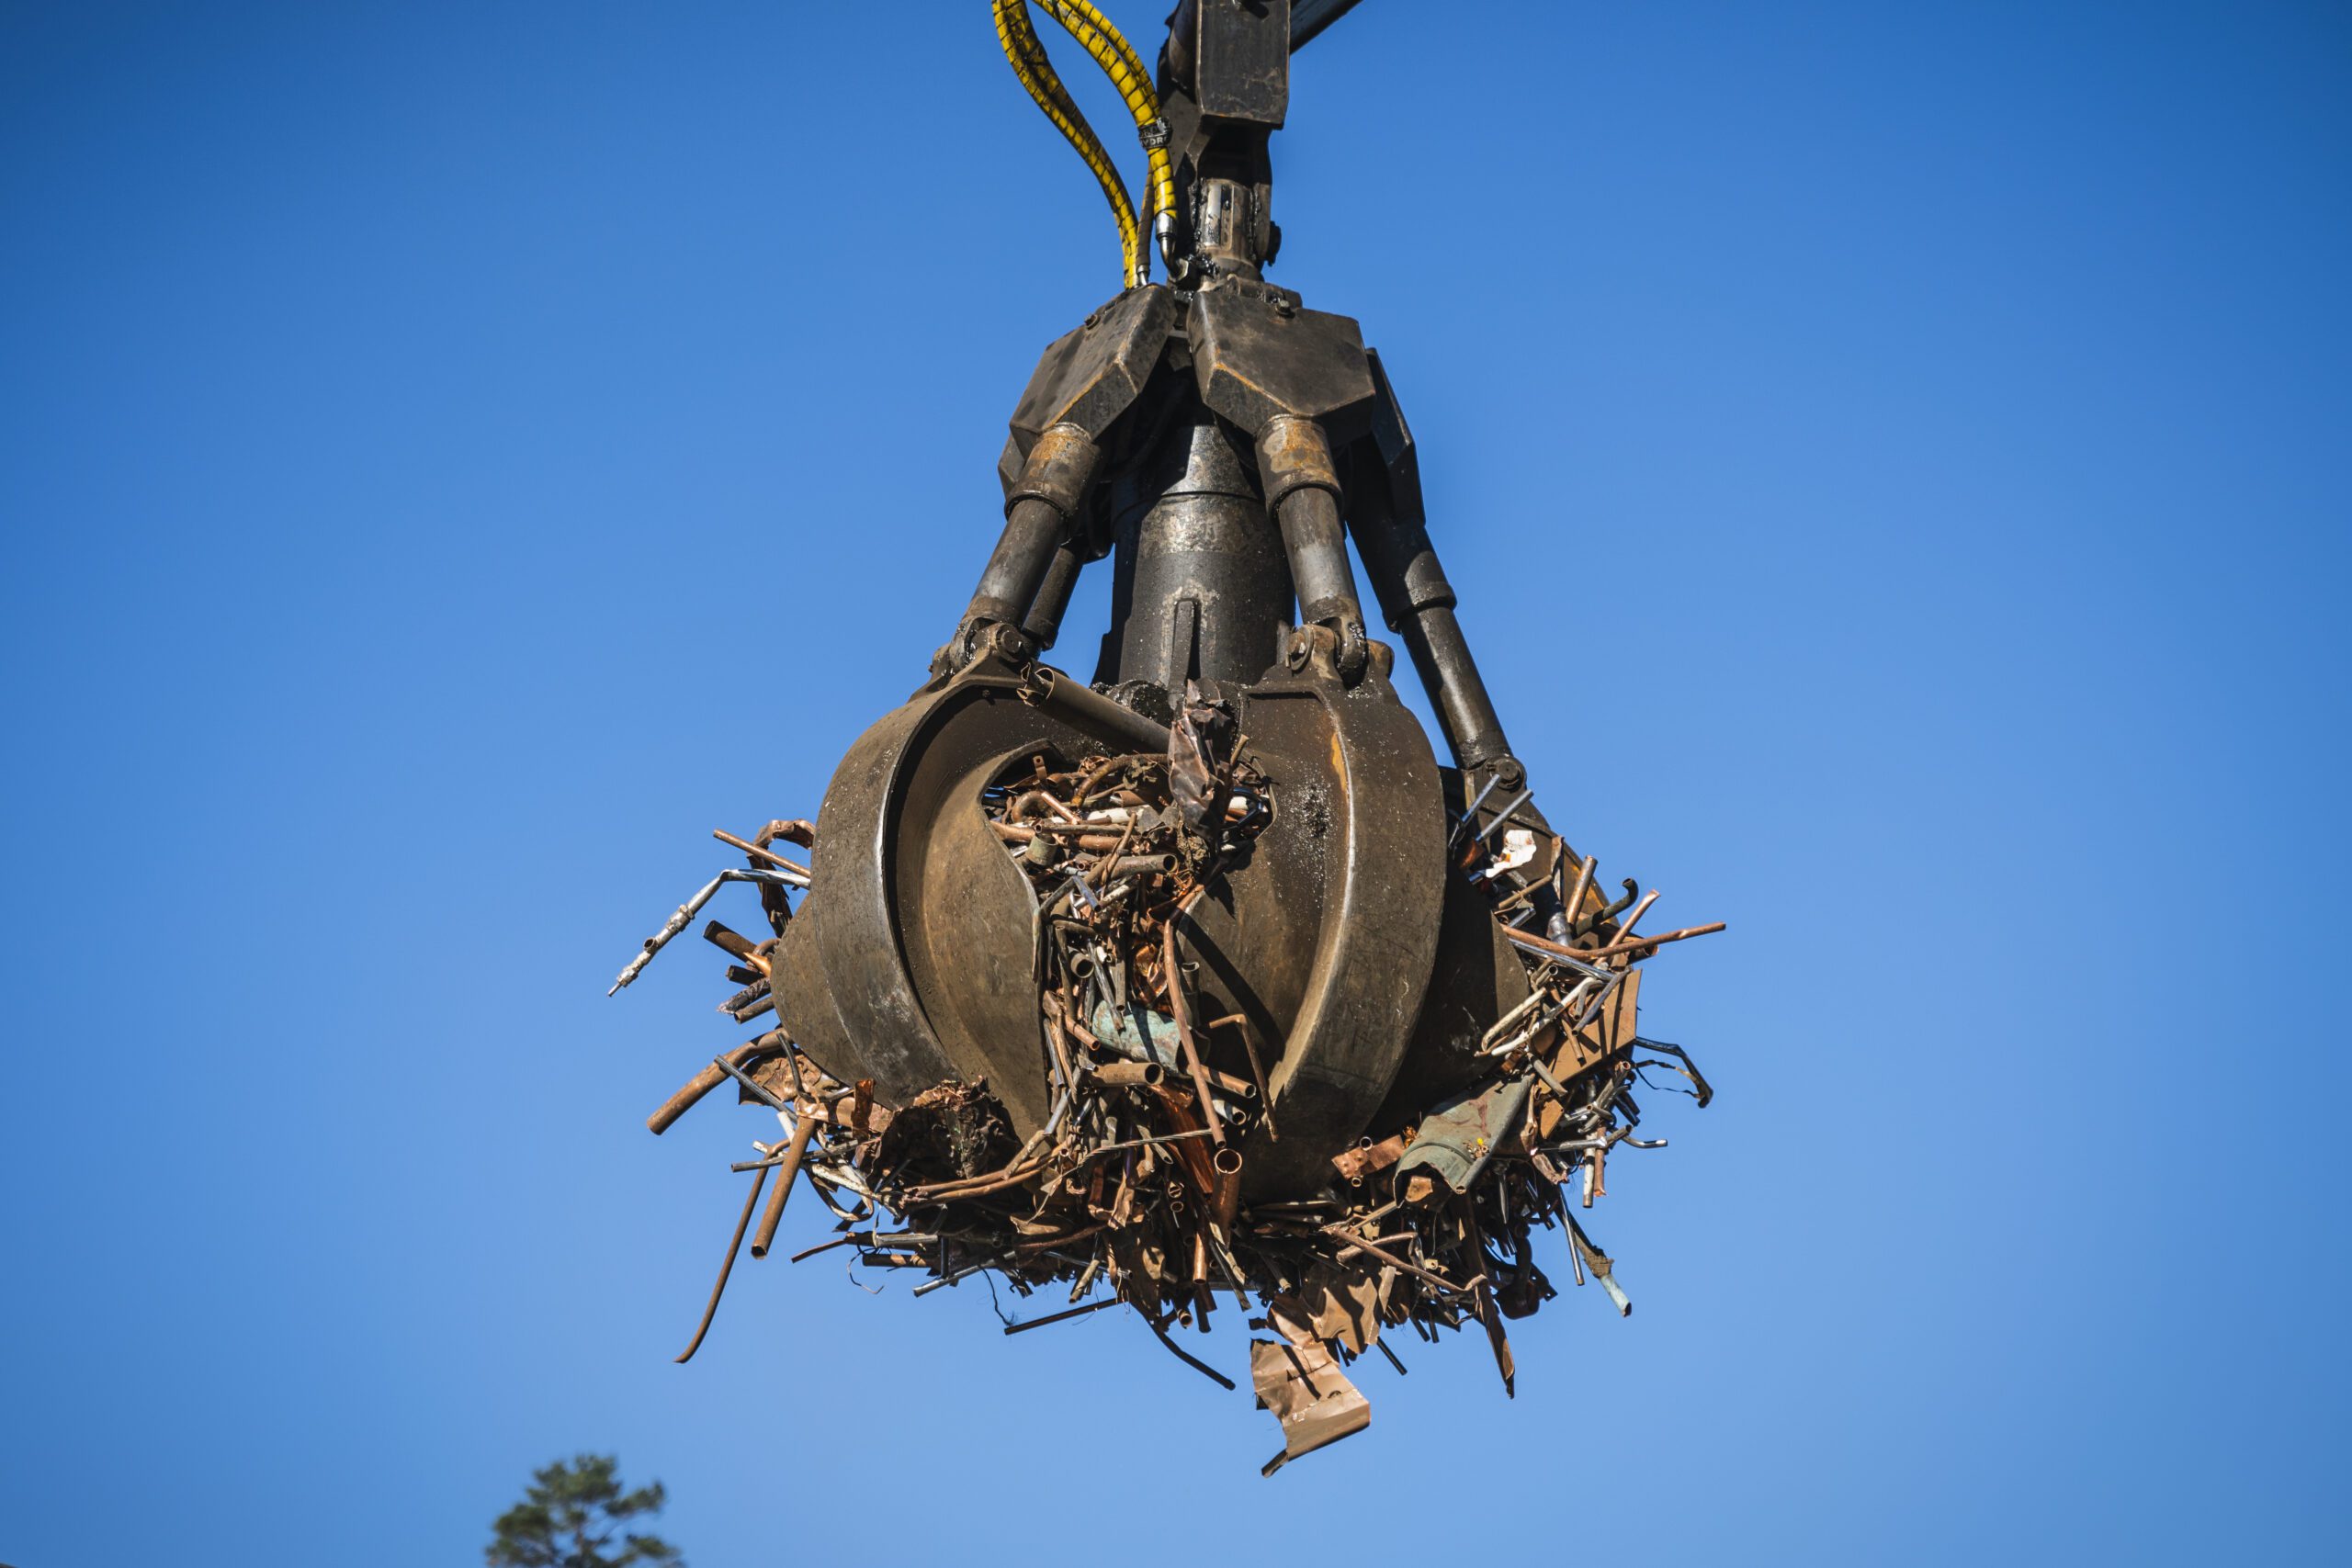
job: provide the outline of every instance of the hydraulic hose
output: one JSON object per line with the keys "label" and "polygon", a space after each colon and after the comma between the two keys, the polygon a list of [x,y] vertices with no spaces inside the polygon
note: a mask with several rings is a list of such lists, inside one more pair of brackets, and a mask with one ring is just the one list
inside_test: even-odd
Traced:
{"label": "hydraulic hose", "polygon": [[1149,280],[1149,261],[1141,238],[1144,227],[1162,231],[1172,220],[1174,182],[1166,149],[1167,134],[1148,72],[1119,30],[1088,0],[1034,0],[1084,48],[1111,80],[1136,123],[1138,138],[1148,153],[1148,170],[1140,223],[1121,178],[1100,141],[1063,85],[1027,16],[1027,0],[993,0],[993,15],[1001,44],[1023,87],[1094,174],[1113,209],[1121,238],[1125,286],[1138,286]]}
{"label": "hydraulic hose", "polygon": [[1141,215],[1145,228],[1155,228],[1160,219],[1172,216],[1174,206],[1172,165],[1167,150],[1168,137],[1149,71],[1119,29],[1089,0],[1037,0],[1091,55],[1117,90],[1130,114],[1148,161],[1145,201]]}

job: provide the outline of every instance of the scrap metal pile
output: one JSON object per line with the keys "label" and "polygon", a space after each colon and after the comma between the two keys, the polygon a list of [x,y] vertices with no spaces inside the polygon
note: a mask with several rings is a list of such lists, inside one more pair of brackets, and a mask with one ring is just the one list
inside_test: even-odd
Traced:
{"label": "scrap metal pile", "polygon": [[[1230,1389],[1231,1381],[1174,1343],[1171,1325],[1208,1330],[1219,1292],[1258,1306],[1250,1372],[1259,1399],[1282,1418],[1286,1447],[1266,1469],[1365,1427],[1370,1406],[1341,1369],[1374,1348],[1403,1371],[1382,1330],[1482,1328],[1508,1388],[1516,1377],[1502,1320],[1528,1316],[1557,1292],[1536,1257],[1535,1230],[1559,1231],[1574,1283],[1594,1278],[1622,1313],[1631,1305],[1574,1212],[1603,1195],[1611,1150],[1665,1146],[1635,1135],[1652,1071],[1704,1106],[1712,1091],[1681,1049],[1633,1032],[1638,963],[1663,944],[1722,929],[1714,924],[1642,937],[1633,928],[1657,894],[1604,903],[1592,886],[1594,864],[1516,822],[1521,797],[1489,814],[1476,801],[1452,835],[1450,874],[1490,900],[1495,929],[1523,958],[1529,994],[1480,1034],[1485,1076],[1332,1155],[1324,1196],[1243,1203],[1241,1144],[1253,1128],[1278,1143],[1274,1097],[1246,1016],[1201,1017],[1182,931],[1190,909],[1226,888],[1223,874],[1284,807],[1221,709],[1193,700],[1172,729],[1170,753],[1030,754],[979,793],[989,829],[1035,892],[1030,953],[1052,1111],[1025,1142],[984,1080],[940,1083],[895,1111],[876,1101],[871,1079],[840,1082],[775,1030],[701,1071],[648,1121],[657,1134],[727,1079],[782,1118],[789,1136],[734,1168],[758,1173],[729,1252],[729,1269],[771,1169],[777,1175],[751,1250],[767,1255],[797,1176],[837,1215],[836,1235],[793,1259],[847,1247],[860,1266],[927,1274],[917,1295],[992,1269],[1020,1295],[1066,1286],[1071,1307],[1007,1326],[1009,1334],[1125,1303],[1181,1358]],[[756,882],[779,937],[791,919],[785,887],[806,886],[808,872],[768,846],[814,841],[809,823],[788,820],[741,840],[750,865],[726,877]],[[727,977],[743,986],[720,1010],[744,1022],[771,1010],[776,939],[755,942],[712,920],[703,935],[734,958]],[[633,960],[625,981],[698,913],[715,881]],[[718,1290],[682,1361],[700,1346]],[[1549,908],[1550,936],[1523,929]]]}
{"label": "scrap metal pile", "polygon": [[[1720,924],[1640,933],[1657,895],[1625,879],[1614,899],[1540,813],[1464,644],[1423,522],[1416,453],[1392,390],[1356,328],[1261,281],[1272,247],[1264,141],[1281,118],[1289,51],[1346,6],[1183,0],[1153,87],[1122,39],[1089,5],[1040,4],[1114,71],[1156,162],[1146,223],[1123,225],[1129,288],[1049,348],[1011,422],[1004,535],[931,681],[852,747],[815,821],[781,820],[729,843],[746,856],[684,905],[618,976],[623,987],[731,881],[755,887],[770,934],[757,941],[712,920],[701,933],[729,955],[729,1016],[776,1026],[703,1069],[649,1120],[657,1134],[720,1085],[775,1112],[786,1136],[753,1147],[751,1188],[687,1359],[704,1341],[744,1237],[764,1258],[800,1185],[834,1215],[833,1234],[794,1258],[842,1250],[854,1268],[910,1273],[918,1296],[981,1275],[1047,1303],[1008,1334],[1125,1305],[1180,1359],[1232,1389],[1171,1331],[1208,1332],[1221,1304],[1248,1321],[1251,1387],[1283,1426],[1281,1463],[1366,1427],[1370,1408],[1346,1370],[1375,1348],[1402,1373],[1396,1338],[1476,1327],[1513,1390],[1507,1322],[1536,1312],[1565,1276],[1631,1306],[1583,1224],[1621,1151],[1650,1149],[1640,1095],[1712,1092],[1681,1048],[1637,1032],[1641,962]],[[1043,664],[1082,565],[1115,557],[1113,623],[1091,685]],[[1395,694],[1391,648],[1366,636],[1344,541],[1350,537],[1440,719],[1449,767]],[[993,0],[1004,48],[1041,104],[1069,107],[1016,0]],[[1172,281],[1150,284],[1132,241],[1157,233]]]}

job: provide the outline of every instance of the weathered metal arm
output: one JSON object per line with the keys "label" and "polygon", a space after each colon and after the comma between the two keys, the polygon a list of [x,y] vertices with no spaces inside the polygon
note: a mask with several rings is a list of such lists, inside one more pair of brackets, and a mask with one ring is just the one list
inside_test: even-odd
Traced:
{"label": "weathered metal arm", "polygon": [[1490,771],[1506,788],[1518,788],[1524,777],[1455,616],[1456,595],[1444,575],[1425,527],[1414,444],[1376,354],[1366,353],[1380,393],[1370,445],[1380,461],[1362,463],[1350,494],[1348,521],[1387,626],[1404,640],[1459,768]]}
{"label": "weathered metal arm", "polygon": [[1367,649],[1363,615],[1347,555],[1340,507],[1340,485],[1326,433],[1317,420],[1284,414],[1269,420],[1256,446],[1269,509],[1274,514],[1289,560],[1303,626],[1327,626],[1337,639],[1335,666],[1343,679],[1352,681],[1366,666]]}
{"label": "weathered metal arm", "polygon": [[[1071,526],[1099,459],[1099,448],[1087,432],[1072,423],[1057,423],[1045,430],[1031,448],[1019,479],[1007,495],[1005,526],[954,637],[939,661],[954,669],[969,660],[987,627],[1001,626],[1021,631],[1069,538]],[[1069,582],[1059,588],[1066,605]],[[1050,619],[1057,626],[1060,613],[1057,607]]]}

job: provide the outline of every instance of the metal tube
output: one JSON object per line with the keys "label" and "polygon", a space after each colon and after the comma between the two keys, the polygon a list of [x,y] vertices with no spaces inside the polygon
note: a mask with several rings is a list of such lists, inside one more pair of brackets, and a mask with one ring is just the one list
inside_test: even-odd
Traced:
{"label": "metal tube", "polygon": [[630,984],[665,944],[686,929],[693,918],[727,882],[742,882],[802,888],[808,885],[806,874],[773,870],[729,869],[718,874],[675,911],[662,930],[644,942],[641,950],[620,973],[607,996]]}
{"label": "metal tube", "polygon": [[752,1241],[751,1251],[755,1259],[763,1258],[769,1251],[782,1216],[797,1181],[799,1167],[815,1128],[815,1118],[804,1114],[795,1128],[778,1172],[777,1182]]}
{"label": "metal tube", "polygon": [[1593,874],[1597,864],[1597,857],[1588,856],[1581,863],[1574,888],[1564,904],[1564,912],[1567,920],[1572,923],[1579,918],[1584,897],[1590,886]]}
{"label": "metal tube", "polygon": [[803,879],[802,886],[810,874],[808,868],[800,865],[763,847],[715,828],[712,836],[718,840],[743,851],[748,854],[766,861],[778,869],[794,874]]}
{"label": "metal tube", "polygon": [[689,1345],[674,1359],[677,1363],[685,1363],[695,1355],[710,1327],[766,1178],[766,1171],[763,1168],[756,1175],[729,1243],[707,1303]]}
{"label": "metal tube", "polygon": [[1003,1332],[1008,1336],[1064,1321],[1110,1307],[1125,1304],[1118,1297],[1110,1297],[1016,1324],[1006,1325]]}
{"label": "metal tube", "polygon": [[1180,1049],[1193,1083],[1203,1114],[1216,1144],[1222,1150],[1226,1138],[1215,1108],[1205,1067],[1192,1037],[1182,994],[1182,985],[1176,943],[1176,924],[1185,907],[1180,905],[1178,911],[1163,926],[1163,950],[1165,978]]}
{"label": "metal tube", "polygon": [[1390,1253],[1374,1243],[1353,1235],[1338,1224],[1321,1226],[1323,1233],[1367,1254],[1384,1263],[1453,1294],[1467,1295],[1471,1293],[1469,1288],[1455,1283]]}
{"label": "metal tube", "polygon": [[1653,888],[1645,894],[1635,907],[1620,923],[1614,945],[1622,947],[1632,932],[1634,927],[1659,896],[1659,890]]}
{"label": "metal tube", "polygon": [[[727,1073],[715,1063],[700,1070],[647,1119],[647,1129],[658,1136],[662,1134],[711,1090],[726,1080]],[[738,1067],[748,1067],[757,1057],[785,1049],[777,1031],[730,1052],[729,1059]]]}
{"label": "metal tube", "polygon": [[1463,831],[1474,826],[1477,811],[1501,783],[1499,775],[1489,777],[1485,784],[1468,803],[1461,818],[1449,836],[1449,849],[1459,840]]}
{"label": "metal tube", "polygon": [[1046,666],[1035,665],[1024,673],[1023,699],[1080,727],[1104,737],[1127,742],[1137,750],[1165,753],[1170,739],[1168,728]]}

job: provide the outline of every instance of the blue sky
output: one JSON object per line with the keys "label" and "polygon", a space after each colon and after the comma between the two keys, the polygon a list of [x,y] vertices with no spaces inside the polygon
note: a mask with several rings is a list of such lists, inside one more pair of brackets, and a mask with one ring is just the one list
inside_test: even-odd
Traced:
{"label": "blue sky", "polygon": [[[707,959],[675,955],[609,1002],[612,971],[719,858],[707,833],[812,811],[846,743],[920,680],[993,542],[1001,425],[1039,348],[1116,289],[1117,251],[1097,192],[1010,78],[978,0],[873,6],[38,4],[0,2],[0,645],[7,749],[0,1168],[0,1562],[82,1565],[468,1562],[536,1463],[594,1448],[672,1487],[666,1532],[704,1567],[854,1552],[860,1561],[1227,1560],[1628,1557],[1664,1562],[2319,1562],[2340,1552],[2346,1394],[2340,1040],[2347,499],[2352,499],[2352,17],[2341,5],[1414,6],[1374,0],[1301,55],[1277,158],[1282,283],[1364,322],[1414,420],[1437,541],[1541,803],[1604,870],[1665,889],[1657,921],[1732,926],[1655,964],[1644,1026],[1700,1053],[1719,1100],[1656,1116],[1673,1147],[1627,1166],[1595,1219],[1639,1310],[1621,1322],[1588,1290],[1519,1325],[1516,1402],[1470,1337],[1366,1371],[1373,1430],[1261,1482],[1274,1427],[1109,1314],[1006,1341],[981,1290],[867,1297],[826,1261],[744,1263],[700,1358],[674,1367],[732,1220],[752,1114],[712,1102],[658,1141],[640,1118],[734,1032]],[[1105,592],[1088,582],[1060,650],[1083,671]],[[1116,108],[1059,51],[1099,125]],[[1109,9],[1148,40],[1156,5]]]}

